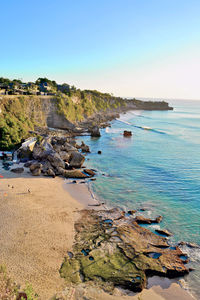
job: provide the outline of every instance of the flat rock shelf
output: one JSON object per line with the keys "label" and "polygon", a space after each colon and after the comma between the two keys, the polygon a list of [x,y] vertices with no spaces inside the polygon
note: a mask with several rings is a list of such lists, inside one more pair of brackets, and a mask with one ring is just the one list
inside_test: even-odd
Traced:
{"label": "flat rock shelf", "polygon": [[167,238],[158,235],[145,228],[141,227],[136,221],[136,217],[116,209],[102,210],[97,211],[91,210],[85,210],[81,211],[81,216],[75,225],[76,233],[75,242],[73,248],[73,255],[66,257],[61,267],[60,272],[61,276],[65,278],[68,283],[78,284],[82,282],[93,281],[101,286],[106,282],[106,288],[110,293],[117,285],[133,291],[138,292],[147,286],[147,280],[148,276],[157,275],[172,278],[181,276],[190,272],[185,265],[185,260],[182,259],[183,254],[178,246],[170,247]]}

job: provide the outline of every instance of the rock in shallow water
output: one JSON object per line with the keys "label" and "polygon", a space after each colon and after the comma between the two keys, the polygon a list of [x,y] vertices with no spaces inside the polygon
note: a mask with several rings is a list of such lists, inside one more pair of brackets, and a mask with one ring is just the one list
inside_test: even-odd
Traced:
{"label": "rock in shallow water", "polygon": [[145,224],[160,223],[162,220],[162,216],[158,216],[158,217],[154,219],[146,218],[143,216],[137,216],[136,215],[135,220],[138,224]]}
{"label": "rock in shallow water", "polygon": [[131,137],[132,136],[132,132],[130,131],[126,131],[126,129],[123,133],[124,137]]}
{"label": "rock in shallow water", "polygon": [[172,236],[172,233],[167,230],[163,229],[156,229],[155,231],[160,234],[167,236]]}
{"label": "rock in shallow water", "polygon": [[100,137],[101,136],[100,131],[98,126],[94,126],[94,127],[90,129],[91,136],[94,137]]}

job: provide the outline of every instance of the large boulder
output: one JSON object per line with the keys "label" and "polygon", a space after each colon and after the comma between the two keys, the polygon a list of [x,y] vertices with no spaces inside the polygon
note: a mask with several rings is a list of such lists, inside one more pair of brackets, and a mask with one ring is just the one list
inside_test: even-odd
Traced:
{"label": "large boulder", "polygon": [[39,143],[39,142],[35,144],[34,148],[33,149],[33,158],[37,160],[41,160],[44,159],[50,154],[55,152],[52,145],[50,143],[49,139],[44,139],[43,141]]}
{"label": "large boulder", "polygon": [[29,168],[30,168],[31,173],[33,170],[34,172],[34,170],[39,168],[40,169],[41,169],[43,165],[41,163],[35,162],[36,163],[32,163]]}
{"label": "large boulder", "polygon": [[60,152],[61,150],[62,145],[56,144],[52,146],[54,147],[53,148],[55,152]]}
{"label": "large boulder", "polygon": [[54,152],[54,153],[49,154],[47,157],[48,161],[50,162],[52,166],[56,168],[58,167],[65,168],[65,163],[61,158],[59,154]]}
{"label": "large boulder", "polygon": [[52,167],[51,163],[47,160],[43,162],[42,163],[42,172],[45,173],[49,170],[48,169],[52,168]]}
{"label": "large boulder", "polygon": [[81,148],[82,152],[84,152],[89,153],[90,151],[90,149],[88,145],[87,145],[82,141],[80,148]]}
{"label": "large boulder", "polygon": [[61,167],[57,167],[56,170],[56,175],[59,175],[64,176],[65,174],[66,169],[65,171],[65,169]]}
{"label": "large boulder", "polygon": [[77,152],[72,152],[70,156],[69,162],[69,166],[72,167],[77,168],[81,168],[81,167],[83,164],[85,160],[85,158],[81,153]]}
{"label": "large boulder", "polygon": [[37,168],[35,169],[31,172],[33,176],[40,176],[41,174],[41,168]]}
{"label": "large boulder", "polygon": [[62,160],[66,162],[68,162],[70,157],[70,154],[68,152],[64,151],[60,151],[59,154]]}
{"label": "large boulder", "polygon": [[25,160],[30,160],[32,157],[32,152],[29,147],[22,147],[18,149],[17,152],[17,156],[20,160],[27,159]]}
{"label": "large boulder", "polygon": [[91,128],[90,131],[92,137],[100,137],[101,136],[100,131],[98,126],[95,126]]}
{"label": "large boulder", "polygon": [[52,170],[54,169],[49,168],[44,175],[49,176],[54,178],[56,176],[54,171]]}
{"label": "large boulder", "polygon": [[65,144],[61,146],[61,150],[64,151],[71,153],[77,151],[77,148],[66,142],[65,143]]}
{"label": "large boulder", "polygon": [[68,139],[67,137],[52,137],[51,142],[52,145],[64,145],[65,143],[66,141],[67,143]]}
{"label": "large boulder", "polygon": [[31,164],[30,168],[29,166],[31,172],[33,176],[39,176],[41,173],[43,165],[40,163],[36,162],[32,164]]}

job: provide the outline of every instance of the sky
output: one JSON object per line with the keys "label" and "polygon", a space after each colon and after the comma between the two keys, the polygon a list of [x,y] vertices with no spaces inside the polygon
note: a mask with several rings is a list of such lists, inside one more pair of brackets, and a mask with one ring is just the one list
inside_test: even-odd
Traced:
{"label": "sky", "polygon": [[195,0],[76,0],[10,0],[6,1],[0,0],[1,15],[0,20],[1,31],[0,40],[0,77],[19,78],[25,81],[34,81],[39,77],[47,77],[60,83],[65,82],[82,89],[94,89],[104,92],[112,93],[117,96],[128,97],[142,97],[200,99],[200,0]]}

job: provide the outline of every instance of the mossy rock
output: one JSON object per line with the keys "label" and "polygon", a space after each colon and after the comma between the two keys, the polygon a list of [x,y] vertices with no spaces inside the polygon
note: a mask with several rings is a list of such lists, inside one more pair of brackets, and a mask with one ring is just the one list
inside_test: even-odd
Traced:
{"label": "mossy rock", "polygon": [[76,284],[82,282],[80,276],[80,265],[78,260],[73,258],[71,259],[66,257],[62,265],[60,270],[60,274],[63,279],[64,277],[66,281],[71,283],[75,283]]}

